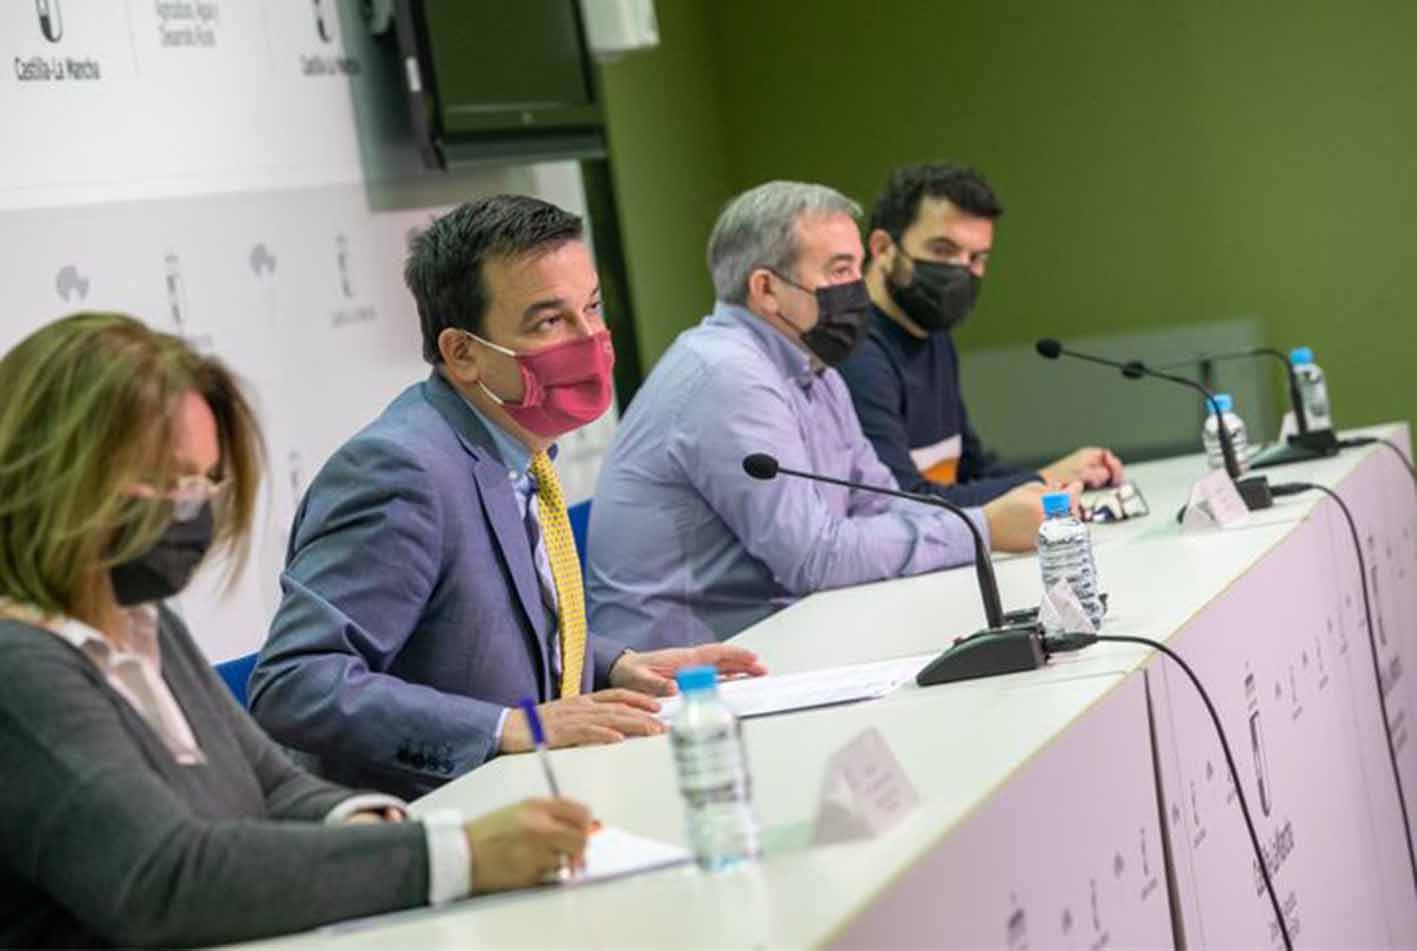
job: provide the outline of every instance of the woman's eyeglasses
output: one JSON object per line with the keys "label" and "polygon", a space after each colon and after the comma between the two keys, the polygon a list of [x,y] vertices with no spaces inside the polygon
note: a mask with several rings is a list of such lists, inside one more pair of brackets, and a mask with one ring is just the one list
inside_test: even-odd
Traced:
{"label": "woman's eyeglasses", "polygon": [[218,504],[227,494],[230,484],[226,479],[215,480],[205,475],[189,475],[177,479],[166,492],[149,485],[141,484],[134,486],[132,494],[139,497],[163,500],[172,505],[174,519],[185,522],[196,517],[207,502]]}

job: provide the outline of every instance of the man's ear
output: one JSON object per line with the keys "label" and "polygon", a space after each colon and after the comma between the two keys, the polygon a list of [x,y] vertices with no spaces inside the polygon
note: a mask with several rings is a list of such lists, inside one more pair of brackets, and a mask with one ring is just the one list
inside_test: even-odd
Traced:
{"label": "man's ear", "polygon": [[466,333],[454,328],[443,328],[437,339],[438,349],[446,369],[455,379],[465,383],[476,383],[480,377],[480,368],[472,341]]}
{"label": "man's ear", "polygon": [[877,228],[872,230],[868,236],[868,246],[872,260],[879,259],[894,251],[895,244],[890,235],[883,229]]}
{"label": "man's ear", "polygon": [[758,268],[749,273],[747,284],[747,299],[751,309],[761,312],[765,309],[765,302],[769,299],[776,301],[776,294],[773,285],[773,274],[765,268]]}

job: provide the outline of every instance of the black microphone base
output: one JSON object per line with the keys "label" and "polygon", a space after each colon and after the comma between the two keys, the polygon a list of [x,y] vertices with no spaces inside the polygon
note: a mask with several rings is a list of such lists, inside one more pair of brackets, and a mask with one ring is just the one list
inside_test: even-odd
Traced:
{"label": "black microphone base", "polygon": [[1037,669],[1047,661],[1037,623],[1030,622],[1000,628],[984,629],[957,642],[932,661],[916,675],[916,683],[922,687]]}
{"label": "black microphone base", "polygon": [[1250,465],[1252,469],[1309,461],[1335,454],[1341,449],[1342,445],[1331,428],[1290,435],[1284,443],[1276,444],[1263,450],[1255,456]]}
{"label": "black microphone base", "polygon": [[1311,430],[1307,432],[1298,434],[1292,434],[1286,439],[1289,445],[1319,452],[1325,455],[1336,454],[1343,446],[1332,429],[1322,430]]}
{"label": "black microphone base", "polygon": [[1248,510],[1253,511],[1273,507],[1273,498],[1266,475],[1260,475],[1236,480],[1234,484],[1241,497],[1244,501]]}

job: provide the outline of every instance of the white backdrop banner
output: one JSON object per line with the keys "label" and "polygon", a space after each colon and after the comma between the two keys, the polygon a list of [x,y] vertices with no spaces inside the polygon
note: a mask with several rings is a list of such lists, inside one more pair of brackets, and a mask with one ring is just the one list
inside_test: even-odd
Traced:
{"label": "white backdrop banner", "polygon": [[[0,5],[0,47],[9,71],[0,81],[6,147],[0,150],[0,274],[6,293],[0,320],[0,348],[7,349],[40,325],[79,308],[124,310],[222,357],[248,384],[264,426],[271,459],[252,562],[233,590],[220,593],[214,565],[180,603],[207,655],[218,661],[254,650],[262,643],[276,600],[291,516],[306,485],[333,450],[377,414],[402,388],[426,376],[415,307],[400,278],[409,235],[439,213],[478,195],[507,191],[535,194],[584,215],[579,169],[571,163],[505,167],[455,175],[420,172],[406,133],[391,43],[367,36],[352,3],[231,0],[18,0]],[[564,441],[558,462],[570,501],[588,497],[615,420],[608,418]]]}

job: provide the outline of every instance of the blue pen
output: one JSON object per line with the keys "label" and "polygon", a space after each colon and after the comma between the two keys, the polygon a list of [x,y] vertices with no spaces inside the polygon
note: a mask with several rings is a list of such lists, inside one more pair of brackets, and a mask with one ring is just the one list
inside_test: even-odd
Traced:
{"label": "blue pen", "polygon": [[[559,788],[550,763],[544,728],[538,713],[535,701],[527,696],[519,700],[519,705],[525,716],[532,734],[532,738],[550,791],[554,798],[560,798]],[[557,877],[561,881],[568,881],[574,874],[567,856],[562,855]]]}
{"label": "blue pen", "polygon": [[550,762],[546,742],[546,738],[543,725],[539,717],[535,701],[528,697],[523,697],[519,702],[520,707],[526,717],[547,783],[554,798],[560,798],[559,786],[554,776]]}

